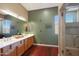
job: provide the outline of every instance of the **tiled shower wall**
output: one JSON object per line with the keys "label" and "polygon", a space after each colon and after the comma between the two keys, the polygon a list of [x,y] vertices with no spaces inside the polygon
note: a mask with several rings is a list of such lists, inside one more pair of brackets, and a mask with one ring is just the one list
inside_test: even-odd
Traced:
{"label": "tiled shower wall", "polygon": [[58,8],[57,7],[45,9],[30,11],[29,14],[29,19],[30,31],[34,33],[36,37],[36,41],[35,39],[36,43],[48,44],[57,45],[58,43],[58,35],[55,34],[55,29],[54,20],[54,16],[58,14]]}

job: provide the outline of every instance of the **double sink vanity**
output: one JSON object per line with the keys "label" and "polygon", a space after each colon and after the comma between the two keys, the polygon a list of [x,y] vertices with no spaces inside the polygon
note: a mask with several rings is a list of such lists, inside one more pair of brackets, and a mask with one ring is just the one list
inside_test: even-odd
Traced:
{"label": "double sink vanity", "polygon": [[28,34],[24,35],[18,35],[7,38],[0,39],[0,56],[20,56],[26,51],[33,45],[34,39],[34,37],[35,39],[34,34]]}
{"label": "double sink vanity", "polygon": [[[16,7],[14,6],[18,6],[17,7],[21,9],[22,5],[21,7],[18,7],[20,5],[16,4],[10,4],[11,9],[10,7],[9,9],[8,5],[9,6],[8,4],[0,4],[3,5],[7,6],[8,7],[8,10],[8,11],[7,10],[5,7],[1,10],[7,11],[6,12],[9,14],[6,14],[5,12],[0,13],[0,56],[19,56],[23,55],[23,53],[29,49],[32,45],[34,41],[34,34],[28,33],[31,32],[28,28],[29,28],[28,23],[27,19],[28,21],[28,16],[27,13],[28,13],[24,8],[23,13],[25,10],[25,16],[26,14],[25,18],[22,14],[22,17],[20,14],[20,17],[18,12],[15,12],[16,10],[15,11]],[[10,15],[8,12],[10,12],[9,11],[14,14],[16,14],[16,16],[13,16],[11,13]],[[13,7],[15,8],[11,8]],[[19,12],[21,12],[20,10]]]}

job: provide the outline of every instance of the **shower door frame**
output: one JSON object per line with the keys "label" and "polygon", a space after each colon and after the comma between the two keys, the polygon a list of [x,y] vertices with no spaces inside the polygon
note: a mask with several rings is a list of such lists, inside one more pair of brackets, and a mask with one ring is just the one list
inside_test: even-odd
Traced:
{"label": "shower door frame", "polygon": [[58,55],[60,56],[64,56],[65,54],[65,24],[64,15],[65,11],[64,4],[60,4],[58,7],[58,11],[59,19],[59,29],[58,42],[59,47],[58,52],[59,50]]}

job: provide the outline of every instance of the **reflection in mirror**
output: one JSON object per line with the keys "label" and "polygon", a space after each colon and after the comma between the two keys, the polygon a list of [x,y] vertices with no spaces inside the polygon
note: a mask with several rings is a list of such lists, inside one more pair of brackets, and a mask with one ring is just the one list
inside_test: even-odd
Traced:
{"label": "reflection in mirror", "polygon": [[0,36],[7,37],[9,37],[13,35],[22,34],[24,32],[26,32],[24,27],[24,23],[25,24],[27,23],[14,17],[9,15],[6,15],[4,19],[0,21]]}
{"label": "reflection in mirror", "polygon": [[10,34],[11,22],[10,20],[6,19],[4,20],[2,20],[2,32],[6,37],[6,35],[9,36]]}

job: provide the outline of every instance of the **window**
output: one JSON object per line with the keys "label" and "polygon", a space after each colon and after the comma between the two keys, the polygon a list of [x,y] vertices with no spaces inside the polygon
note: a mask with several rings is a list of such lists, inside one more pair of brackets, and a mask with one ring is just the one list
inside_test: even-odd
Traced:
{"label": "window", "polygon": [[[65,22],[68,23],[76,22],[77,20],[77,12],[75,11],[71,11],[73,12],[67,12],[65,16]],[[58,34],[59,32],[59,16],[57,15],[55,16],[54,17],[55,29],[55,34]]]}
{"label": "window", "polygon": [[11,33],[10,32],[11,21],[9,20],[4,20],[0,21],[0,31],[1,35],[2,33],[7,34]]}
{"label": "window", "polygon": [[68,23],[76,22],[77,20],[77,12],[75,11],[71,11],[73,12],[67,12],[65,16],[65,22]]}
{"label": "window", "polygon": [[57,14],[54,18],[55,24],[55,34],[58,34],[59,32],[59,27],[58,29],[59,25],[59,16]]}
{"label": "window", "polygon": [[10,33],[11,21],[9,20],[4,20],[2,23],[2,25],[3,33],[7,34]]}

